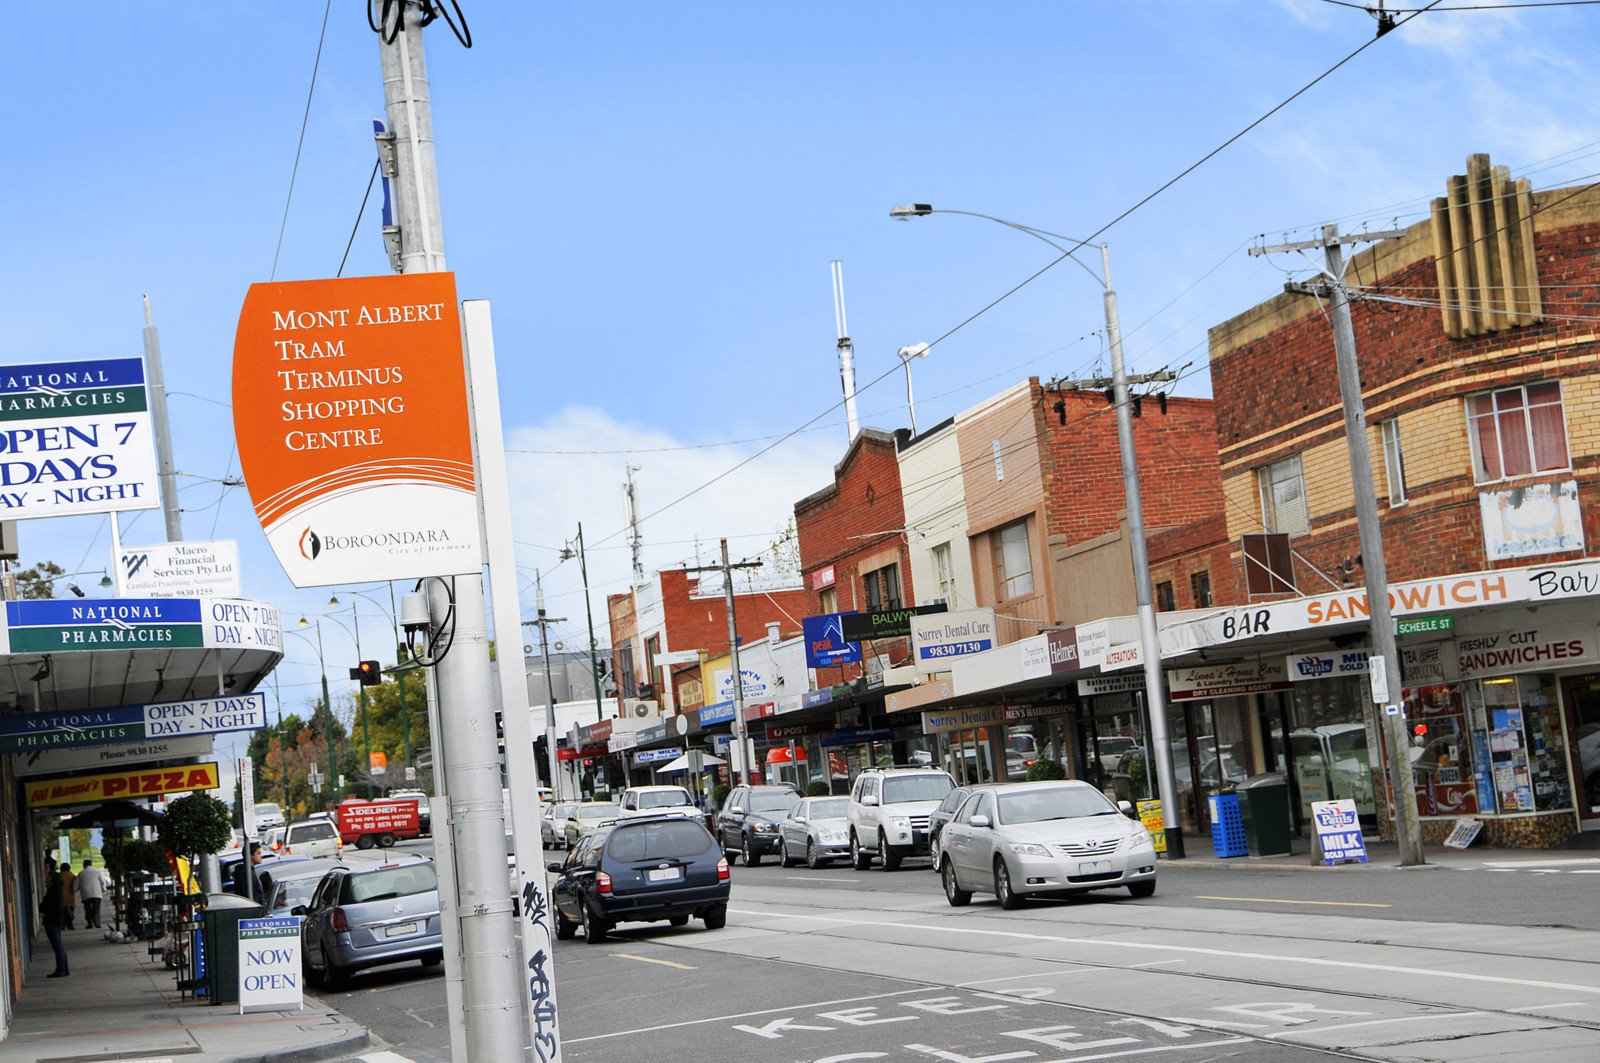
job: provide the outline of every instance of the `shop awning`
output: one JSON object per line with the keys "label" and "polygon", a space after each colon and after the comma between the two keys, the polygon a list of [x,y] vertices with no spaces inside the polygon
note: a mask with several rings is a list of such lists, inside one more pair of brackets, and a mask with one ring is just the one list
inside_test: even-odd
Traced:
{"label": "shop awning", "polygon": [[[678,773],[687,770],[689,766],[689,757],[685,755],[673,760],[656,770],[660,773]],[[701,754],[701,762],[703,767],[713,767],[725,765],[726,761],[710,754]]]}

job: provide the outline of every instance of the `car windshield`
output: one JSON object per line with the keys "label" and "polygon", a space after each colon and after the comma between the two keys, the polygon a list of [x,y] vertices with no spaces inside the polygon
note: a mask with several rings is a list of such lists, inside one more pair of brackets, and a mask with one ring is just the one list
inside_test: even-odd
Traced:
{"label": "car windshield", "polygon": [[945,797],[954,786],[949,777],[942,775],[923,775],[885,779],[883,804],[893,804],[920,801],[938,801]]}
{"label": "car windshield", "polygon": [[686,790],[679,789],[664,791],[643,791],[638,796],[638,808],[651,808],[690,806],[692,803]]}
{"label": "car windshield", "polygon": [[572,803],[561,803],[553,806],[552,817],[557,819],[561,819],[569,817],[575,807]]}
{"label": "car windshield", "polygon": [[336,836],[336,832],[332,824],[321,822],[300,825],[293,829],[293,836],[296,841],[302,841],[332,838]]}
{"label": "car windshield", "polygon": [[1011,825],[1101,815],[1120,814],[1118,809],[1100,792],[1089,787],[1065,786],[998,794],[1000,823]]}
{"label": "car windshield", "polygon": [[847,816],[848,808],[848,798],[842,797],[814,800],[810,806],[809,817],[814,819],[843,818]]}
{"label": "car windshield", "polygon": [[794,803],[796,796],[792,790],[768,790],[752,789],[749,800],[750,811],[760,813],[787,811]]}
{"label": "car windshield", "polygon": [[368,873],[347,876],[344,885],[344,903],[353,904],[421,893],[437,889],[437,880],[432,864],[419,862],[382,868]]}
{"label": "car windshield", "polygon": [[612,831],[606,844],[608,854],[615,860],[626,862],[696,856],[704,853],[711,848],[713,841],[707,830],[693,821],[674,819],[655,822],[624,824]]}
{"label": "car windshield", "polygon": [[280,808],[277,804],[271,803],[258,803],[253,806],[253,812],[256,817],[277,818],[282,818],[282,813]]}
{"label": "car windshield", "polygon": [[617,807],[609,804],[586,804],[578,807],[576,815],[579,820],[600,820],[615,817],[617,813]]}

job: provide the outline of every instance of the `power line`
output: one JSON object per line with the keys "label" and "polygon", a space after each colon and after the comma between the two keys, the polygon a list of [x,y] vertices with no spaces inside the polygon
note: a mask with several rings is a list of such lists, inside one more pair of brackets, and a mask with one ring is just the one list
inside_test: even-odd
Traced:
{"label": "power line", "polygon": [[379,170],[380,160],[375,160],[371,174],[346,247],[335,277],[341,277],[361,221]]}
{"label": "power line", "polygon": [[276,245],[270,279],[275,280],[300,160],[319,68],[331,6],[331,0],[327,0],[302,119],[288,191]]}

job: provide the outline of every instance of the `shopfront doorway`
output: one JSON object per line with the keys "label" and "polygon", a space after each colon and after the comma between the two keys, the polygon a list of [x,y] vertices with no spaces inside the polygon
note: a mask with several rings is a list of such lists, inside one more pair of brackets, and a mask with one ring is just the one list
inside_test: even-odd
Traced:
{"label": "shopfront doorway", "polygon": [[1579,810],[1582,830],[1600,830],[1600,673],[1589,673],[1561,678],[1562,701],[1565,707],[1568,744],[1576,790],[1575,802]]}

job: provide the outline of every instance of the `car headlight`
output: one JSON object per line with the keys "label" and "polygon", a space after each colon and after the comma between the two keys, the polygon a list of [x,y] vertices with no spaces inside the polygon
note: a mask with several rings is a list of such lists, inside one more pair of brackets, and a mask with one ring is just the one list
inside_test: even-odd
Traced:
{"label": "car headlight", "polygon": [[846,833],[842,830],[827,830],[819,832],[819,839],[823,842],[829,844],[836,844],[846,842]]}
{"label": "car headlight", "polygon": [[1129,847],[1132,850],[1147,849],[1153,850],[1153,841],[1148,831],[1141,829],[1130,836]]}
{"label": "car headlight", "polygon": [[776,831],[777,827],[775,824],[767,822],[757,822],[753,824],[753,830],[758,833],[770,833]]}
{"label": "car headlight", "polygon": [[892,826],[898,830],[904,831],[909,830],[911,826],[911,820],[907,817],[892,817],[890,821]]}
{"label": "car headlight", "polygon": [[1007,849],[1012,852],[1021,855],[1049,856],[1050,852],[1043,844],[1022,842],[1007,843]]}

